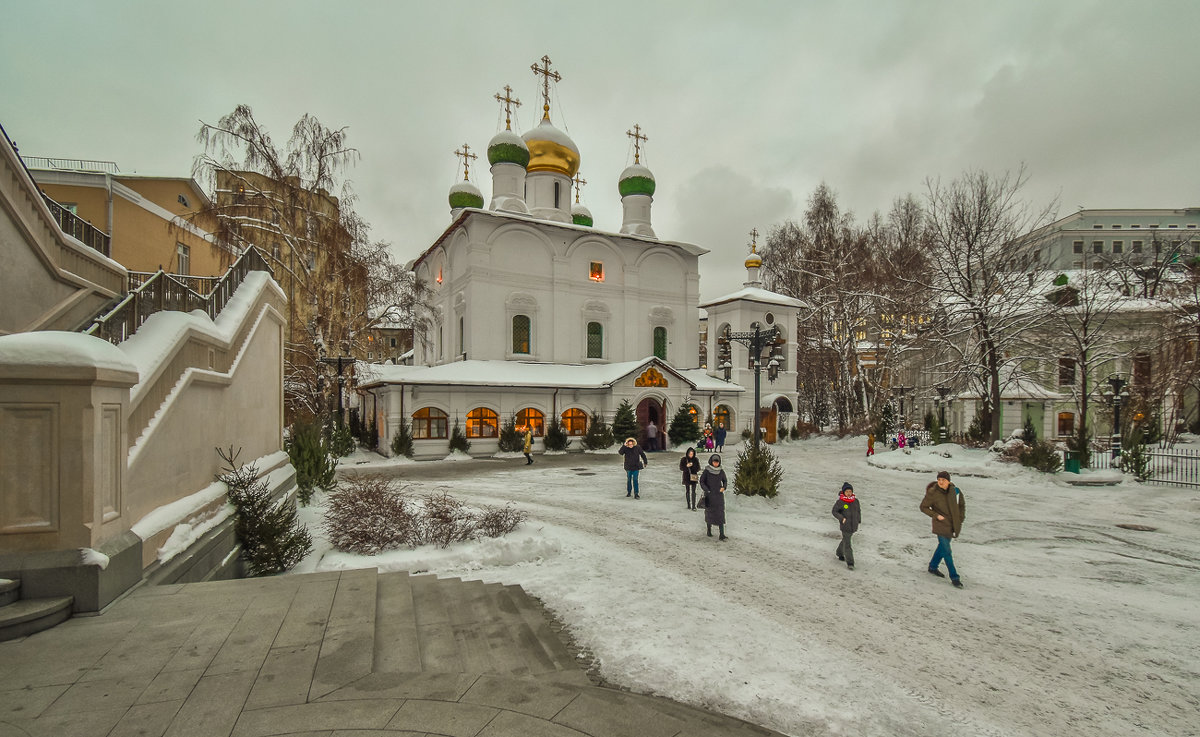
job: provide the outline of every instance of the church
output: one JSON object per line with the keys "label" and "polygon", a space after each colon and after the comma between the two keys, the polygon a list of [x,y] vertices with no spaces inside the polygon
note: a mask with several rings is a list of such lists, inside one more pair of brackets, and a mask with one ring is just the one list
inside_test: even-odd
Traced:
{"label": "church", "polygon": [[[641,162],[641,145],[648,139],[637,125],[626,133],[633,139],[634,159],[615,182],[624,212],[618,230],[597,228],[588,209],[578,203],[580,148],[550,120],[550,82],[562,79],[545,56],[531,69],[542,78],[543,115],[539,124],[520,136],[511,130],[511,88],[495,98],[505,106],[506,127],[492,138],[486,151],[492,177],[490,202],[469,178],[470,160],[476,157],[465,144],[456,154],[464,160],[464,180],[449,189],[450,224],[408,267],[430,288],[435,328],[415,341],[411,365],[360,365],[358,385],[368,412],[373,410],[384,453],[401,422],[410,425],[416,458],[445,457],[452,428],[459,425],[471,443],[472,456],[496,453],[500,426],[510,419],[532,428],[538,447],[551,418],[557,417],[568,436],[583,436],[593,415],[610,423],[620,402],[629,400],[643,429],[651,422],[664,430],[680,407],[688,407],[697,422],[724,422],[732,445],[743,431],[760,424],[772,440],[782,413],[784,421],[796,403],[795,349],[787,341],[795,334],[802,302],[763,289],[757,275],[762,260],[753,252],[747,262],[748,280],[742,290],[701,305],[698,260],[709,251],[695,244],[660,239],[651,225],[656,178]],[[709,340],[701,369],[699,311],[703,306],[718,337],[737,331],[776,328],[780,337],[764,356],[763,389],[759,412],[753,406],[754,359],[747,348],[728,340]]]}

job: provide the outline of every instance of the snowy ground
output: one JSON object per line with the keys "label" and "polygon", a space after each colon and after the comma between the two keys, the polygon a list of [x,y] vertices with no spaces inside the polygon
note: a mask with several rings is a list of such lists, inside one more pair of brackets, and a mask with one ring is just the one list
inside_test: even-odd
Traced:
{"label": "snowy ground", "polygon": [[[863,439],[821,440],[777,446],[787,476],[776,501],[728,496],[728,543],[705,537],[701,511],[684,510],[676,452],[652,453],[639,500],[626,499],[619,456],[573,455],[524,466],[522,461],[492,459],[461,462],[343,464],[346,469],[394,473],[415,492],[445,489],[475,504],[515,502],[532,518],[507,539],[442,550],[401,551],[370,558],[337,553],[316,533],[317,549],[298,571],[370,566],[518,584],[541,598],[601,660],[603,677],[636,691],[663,695],[797,735],[964,737],[971,735],[1186,735],[1200,731],[1200,635],[1195,597],[1200,588],[1200,491],[1138,484],[1079,488],[1011,466],[987,463],[985,452],[951,448],[952,458],[882,451],[868,467]],[[965,590],[924,572],[935,543],[918,503],[939,462],[950,469],[967,498],[967,523],[953,550]],[[830,510],[842,480],[852,481],[862,502],[863,525],[855,537],[856,571],[850,571],[833,556],[839,537]],[[1120,522],[1157,527],[1153,532],[1121,530]],[[303,512],[310,522],[320,518],[319,505]]]}

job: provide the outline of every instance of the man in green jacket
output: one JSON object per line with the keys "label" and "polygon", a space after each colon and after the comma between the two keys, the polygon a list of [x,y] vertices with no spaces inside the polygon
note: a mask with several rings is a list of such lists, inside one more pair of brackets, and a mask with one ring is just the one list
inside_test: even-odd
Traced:
{"label": "man in green jacket", "polygon": [[954,565],[951,550],[951,540],[959,536],[965,516],[965,499],[961,491],[951,483],[948,471],[940,471],[935,481],[927,485],[925,495],[920,506],[921,511],[932,518],[932,530],[938,539],[938,545],[928,567],[928,572],[939,577],[945,577],[939,569],[941,562],[945,560],[952,584],[957,588],[964,588]]}

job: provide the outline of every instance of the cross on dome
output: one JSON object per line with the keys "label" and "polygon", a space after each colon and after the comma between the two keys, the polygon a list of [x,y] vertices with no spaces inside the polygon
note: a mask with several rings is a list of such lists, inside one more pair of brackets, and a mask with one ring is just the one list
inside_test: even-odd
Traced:
{"label": "cross on dome", "polygon": [[549,85],[551,80],[557,83],[563,78],[559,73],[550,69],[551,61],[548,55],[544,55],[541,60],[541,67],[536,63],[530,66],[535,75],[543,77],[543,80],[544,118],[548,120],[550,107],[549,100]]}
{"label": "cross on dome", "polygon": [[756,240],[759,234],[756,228],[752,228],[749,234],[751,235],[752,239],[751,248],[752,246],[752,254],[756,254]]}
{"label": "cross on dome", "polygon": [[627,130],[626,134],[634,140],[635,152],[635,164],[640,164],[640,146],[641,142],[648,141],[648,136],[641,133],[640,125],[635,123],[633,131]]}
{"label": "cross on dome", "polygon": [[469,181],[469,171],[470,161],[478,158],[478,155],[470,153],[470,146],[465,142],[460,149],[454,151],[454,155],[462,159],[464,164],[464,181]]}
{"label": "cross on dome", "polygon": [[508,84],[503,87],[505,93],[503,97],[498,93],[495,94],[495,99],[503,104],[506,116],[506,130],[511,130],[511,107],[515,106],[519,107],[522,104],[520,100],[511,96],[512,89]]}
{"label": "cross on dome", "polygon": [[579,201],[581,187],[587,184],[587,180],[583,179],[577,172],[572,181],[574,182],[575,186],[576,204],[579,204],[580,200]]}

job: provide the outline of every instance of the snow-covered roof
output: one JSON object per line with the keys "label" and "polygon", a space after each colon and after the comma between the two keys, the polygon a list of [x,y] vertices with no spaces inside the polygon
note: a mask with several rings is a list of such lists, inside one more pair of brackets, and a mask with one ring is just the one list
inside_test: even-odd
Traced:
{"label": "snow-covered roof", "polygon": [[746,286],[739,290],[698,306],[705,308],[739,300],[743,300],[801,308],[808,308],[807,304],[801,300],[757,287]]}
{"label": "snow-covered roof", "polygon": [[703,370],[679,371],[653,356],[641,360],[603,364],[565,364],[496,360],[474,360],[460,361],[434,366],[375,365],[363,367],[360,377],[360,387],[396,383],[428,385],[561,388],[576,389],[605,389],[650,365],[654,365],[697,389],[705,391],[742,391],[741,387],[707,376]]}

